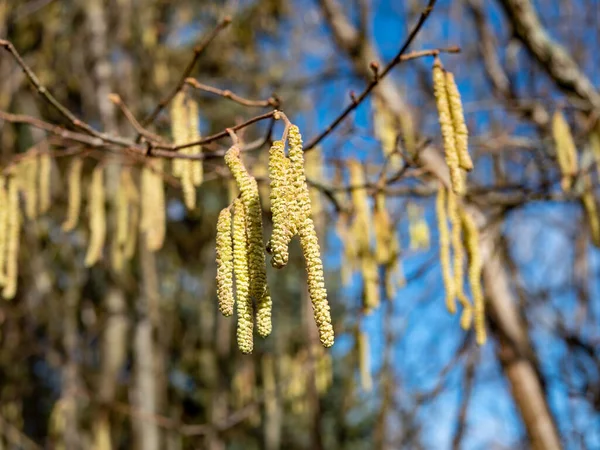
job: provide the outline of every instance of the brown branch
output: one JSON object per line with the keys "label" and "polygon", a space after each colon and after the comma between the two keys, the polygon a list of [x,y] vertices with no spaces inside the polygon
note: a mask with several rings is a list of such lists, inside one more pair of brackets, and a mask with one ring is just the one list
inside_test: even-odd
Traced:
{"label": "brown branch", "polygon": [[208,46],[217,36],[217,35],[231,23],[231,18],[227,15],[202,41],[201,43],[194,47],[194,51],[193,56],[184,70],[180,79],[172,91],[157,104],[155,108],[147,117],[142,120],[141,124],[145,127],[152,123],[163,109],[168,105],[173,98],[183,87],[187,78],[189,77],[197,62],[200,56]]}
{"label": "brown branch", "polygon": [[119,107],[126,118],[138,134],[138,135],[142,136],[151,141],[159,142],[163,141],[161,137],[145,129],[139,122],[118,94],[113,93],[108,96],[111,102]]}
{"label": "brown branch", "polygon": [[280,103],[278,99],[273,96],[265,100],[250,100],[242,97],[228,90],[222,90],[199,82],[193,78],[186,78],[185,83],[196,89],[214,94],[225,98],[244,106],[251,107],[272,107],[277,109]]}
{"label": "brown branch", "polygon": [[411,44],[426,21],[434,7],[436,0],[429,0],[427,7],[422,12],[417,23],[394,58],[388,63],[382,71],[378,73],[378,77],[371,81],[359,96],[358,95],[325,130],[309,141],[304,150],[307,151],[313,148],[318,144],[329,134],[354,110],[366,99],[371,92],[388,73],[396,66],[402,62],[411,59],[424,56],[437,56],[441,51],[454,52],[460,51],[456,46],[449,49],[426,50],[404,55]]}

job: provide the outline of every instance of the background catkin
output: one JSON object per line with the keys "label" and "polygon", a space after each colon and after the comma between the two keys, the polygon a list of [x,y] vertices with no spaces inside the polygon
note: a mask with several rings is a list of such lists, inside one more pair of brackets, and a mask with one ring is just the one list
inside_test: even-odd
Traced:
{"label": "background catkin", "polygon": [[51,205],[51,177],[52,159],[50,155],[46,153],[42,153],[39,157],[39,212],[43,214],[47,213]]}
{"label": "background catkin", "polygon": [[[127,189],[125,180],[129,169],[122,168],[120,174],[119,186],[116,191],[115,214],[116,214],[115,225],[115,237],[112,244],[111,258],[113,268],[118,272],[124,268],[125,256],[125,249],[129,236],[129,201]],[[136,239],[135,235],[130,238]]]}
{"label": "background catkin", "polygon": [[67,215],[66,219],[62,225],[62,229],[67,232],[73,230],[77,225],[79,218],[81,206],[81,200],[82,196],[81,189],[81,181],[83,165],[83,158],[79,157],[74,157],[69,165],[68,176],[68,200]]}
{"label": "background catkin", "polygon": [[446,209],[446,191],[444,187],[440,186],[437,193],[436,200],[436,211],[439,237],[440,259],[441,271],[446,293],[446,304],[448,311],[453,315],[456,311],[456,292],[455,281],[452,274],[452,269],[450,259],[450,233],[448,227]]}
{"label": "background catkin", "polygon": [[241,197],[246,211],[246,221],[248,240],[248,252],[250,279],[250,294],[257,302],[257,332],[264,337],[269,335],[272,329],[271,318],[272,301],[267,283],[263,236],[262,211],[257,183],[255,179],[249,175],[241,160],[239,147],[233,146],[226,152],[225,161],[235,179],[241,193]]}
{"label": "background catkin", "polygon": [[8,180],[7,197],[6,245],[6,258],[5,281],[2,296],[7,300],[12,299],[16,295],[18,278],[18,258],[20,238],[20,231],[22,219],[21,213],[19,207],[19,198],[18,177],[14,176],[10,176]]}
{"label": "background catkin", "polygon": [[246,228],[246,213],[244,203],[239,199],[235,199],[233,206],[233,264],[235,276],[236,299],[238,319],[237,326],[237,340],[239,349],[244,353],[251,353],[253,349],[253,307],[252,300],[249,293],[249,287],[250,281],[248,251]]}
{"label": "background catkin", "polygon": [[569,125],[561,111],[557,110],[553,115],[552,120],[552,130],[559,166],[562,176],[561,185],[563,190],[567,191],[571,189],[574,178],[578,170],[578,163],[575,143]]}
{"label": "background catkin", "polygon": [[224,316],[232,316],[234,306],[233,285],[233,250],[231,210],[229,206],[220,211],[217,223],[216,250],[217,274],[216,280],[219,309]]}
{"label": "background catkin", "polygon": [[7,233],[7,221],[9,216],[8,205],[8,196],[6,182],[6,177],[0,174],[0,286],[3,286],[6,280],[5,268],[6,264]]}
{"label": "background catkin", "polygon": [[166,229],[166,209],[164,193],[164,185],[162,177],[163,164],[165,164],[161,158],[148,161],[146,166],[142,169],[141,178],[141,215],[140,228],[146,235],[146,240],[147,248],[151,251],[156,251],[163,247]]}
{"label": "background catkin", "polygon": [[479,232],[473,219],[464,209],[461,213],[462,224],[464,228],[467,251],[469,258],[468,272],[470,285],[473,298],[474,312],[474,325],[477,343],[482,346],[486,341],[485,316],[483,292],[481,284],[482,265],[479,247]]}
{"label": "background catkin", "polygon": [[454,131],[454,136],[457,154],[459,161],[459,166],[463,169],[469,171],[473,169],[473,163],[468,151],[468,130],[465,121],[461,98],[460,94],[453,75],[451,72],[446,72],[446,87],[449,105]]}
{"label": "background catkin", "polygon": [[271,261],[271,265],[276,268],[282,268],[287,264],[289,256],[288,246],[293,236],[294,228],[289,206],[295,199],[293,192],[288,183],[288,169],[290,164],[284,152],[284,142],[280,140],[273,142],[269,153],[270,199],[273,225],[273,229],[269,244],[270,252],[272,256]]}
{"label": "background catkin", "polygon": [[36,155],[32,157],[27,158],[19,164],[19,170],[22,181],[19,186],[22,187],[25,199],[25,213],[27,218],[31,220],[36,218],[38,214],[38,186],[39,156]]}
{"label": "background catkin", "polygon": [[100,164],[93,171],[91,180],[88,191],[88,208],[90,235],[88,247],[85,259],[85,267],[92,267],[101,257],[106,235],[106,224],[105,195],[103,173],[103,168]]}
{"label": "background catkin", "polygon": [[464,289],[464,249],[462,239],[462,230],[459,209],[456,196],[450,189],[447,196],[448,204],[448,218],[452,227],[451,234],[451,238],[453,253],[454,282],[456,295],[463,308],[460,324],[462,328],[466,330],[470,328],[472,320],[473,313],[471,304],[465,294]]}
{"label": "background catkin", "polygon": [[334,334],[324,281],[324,274],[319,245],[314,223],[310,215],[310,198],[304,170],[304,162],[301,136],[298,127],[294,125],[289,128],[289,156],[291,163],[291,171],[294,177],[299,213],[298,219],[303,219],[299,228],[299,233],[302,250],[306,261],[309,295],[311,299],[315,319],[319,332],[321,343],[326,347],[331,347],[334,342]]}
{"label": "background catkin", "polygon": [[590,175],[586,174],[583,178],[585,190],[581,197],[581,201],[584,207],[587,218],[589,228],[592,242],[596,247],[600,247],[600,219],[598,215],[598,210],[596,200],[594,193],[592,180]]}
{"label": "background catkin", "polygon": [[[181,90],[173,98],[171,102],[170,117],[172,138],[175,145],[181,145],[187,143],[187,139],[189,120],[187,116],[187,110],[185,107],[185,93]],[[181,178],[183,169],[187,160],[174,158],[172,161],[172,172],[175,177]],[[177,151],[185,154],[186,149]]]}
{"label": "background catkin", "polygon": [[455,193],[462,196],[466,190],[464,177],[460,167],[459,158],[454,134],[454,130],[446,86],[446,77],[439,58],[436,57],[433,66],[433,82],[434,92],[445,152],[446,160],[450,173],[452,187]]}

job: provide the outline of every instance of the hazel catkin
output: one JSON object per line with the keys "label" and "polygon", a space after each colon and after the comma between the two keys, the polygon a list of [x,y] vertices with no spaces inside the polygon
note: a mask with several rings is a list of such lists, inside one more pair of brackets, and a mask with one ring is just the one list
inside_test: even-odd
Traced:
{"label": "hazel catkin", "polygon": [[18,258],[22,217],[19,206],[19,198],[18,177],[12,175],[8,178],[7,199],[6,242],[6,255],[5,276],[4,285],[2,293],[3,298],[10,300],[16,295],[18,278]]}
{"label": "hazel catkin", "polygon": [[295,196],[288,183],[288,170],[291,165],[284,152],[284,142],[282,140],[273,142],[269,153],[270,200],[272,213],[273,229],[269,243],[269,247],[271,255],[271,265],[276,268],[282,268],[287,264],[289,256],[288,246],[295,232],[294,219],[290,212],[290,204],[296,200]]}
{"label": "hazel catkin", "polygon": [[68,171],[68,197],[67,216],[62,225],[63,231],[67,232],[73,230],[77,225],[79,218],[81,206],[81,179],[84,159],[80,157],[74,157],[71,162]]}
{"label": "hazel catkin", "polygon": [[88,191],[88,208],[90,235],[88,247],[85,259],[85,267],[92,267],[101,257],[106,235],[106,215],[105,206],[104,175],[103,167],[99,164],[92,173],[92,177]]}
{"label": "hazel catkin", "polygon": [[225,155],[225,161],[237,183],[246,212],[246,221],[248,241],[248,251],[250,282],[250,294],[257,302],[257,332],[264,337],[269,335],[272,329],[271,318],[272,301],[267,283],[263,236],[262,211],[257,182],[247,171],[242,162],[238,146],[232,146]]}
{"label": "hazel catkin", "polygon": [[455,145],[460,167],[465,170],[469,171],[473,169],[473,163],[468,151],[468,130],[465,121],[460,93],[456,84],[453,74],[450,72],[446,72],[446,87],[449,106],[453,125]]}
{"label": "hazel catkin", "polygon": [[253,306],[249,291],[250,281],[248,250],[246,228],[247,228],[245,207],[243,203],[240,199],[235,199],[233,206],[233,264],[235,276],[236,300],[238,318],[237,327],[237,340],[239,349],[244,353],[248,354],[252,352],[253,348]]}
{"label": "hazel catkin", "polygon": [[226,207],[220,213],[217,222],[216,251],[217,273],[216,281],[217,283],[217,292],[219,309],[224,316],[232,316],[234,306],[233,285],[233,249],[231,212],[230,207]]}
{"label": "hazel catkin", "polygon": [[561,182],[561,186],[564,191],[570,190],[574,179],[578,170],[578,164],[576,148],[569,125],[561,111],[557,110],[553,115],[552,120],[552,132],[556,150],[557,158],[562,176]]}
{"label": "hazel catkin", "polygon": [[440,186],[437,193],[436,200],[436,211],[438,228],[439,240],[440,263],[446,295],[446,304],[448,311],[453,315],[456,311],[456,305],[455,300],[456,294],[455,281],[452,274],[452,269],[450,259],[450,235],[448,227],[446,209],[446,191],[444,187]]}

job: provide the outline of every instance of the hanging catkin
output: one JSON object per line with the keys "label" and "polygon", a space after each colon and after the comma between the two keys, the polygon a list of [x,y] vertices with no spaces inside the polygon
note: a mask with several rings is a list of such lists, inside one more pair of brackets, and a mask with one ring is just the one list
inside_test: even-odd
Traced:
{"label": "hanging catkin", "polygon": [[20,177],[22,178],[20,185],[23,191],[25,199],[25,214],[27,218],[31,220],[36,218],[38,214],[38,182],[37,184],[39,167],[38,155],[33,155],[35,156],[27,158],[19,164]]}
{"label": "hanging catkin", "polygon": [[292,125],[289,130],[289,156],[291,163],[291,171],[295,185],[299,214],[298,220],[300,241],[302,249],[306,262],[309,294],[311,299],[315,319],[321,342],[326,347],[332,346],[334,342],[334,333],[331,321],[330,309],[327,299],[327,294],[324,283],[324,273],[317,236],[313,221],[310,216],[311,210],[310,198],[304,170],[304,161],[301,135],[297,126]]}
{"label": "hanging catkin", "polygon": [[9,215],[8,206],[8,196],[6,182],[6,177],[0,174],[0,286],[4,286],[6,279],[5,268],[6,264],[6,260],[7,238],[8,234],[7,229]]}
{"label": "hanging catkin", "polygon": [[590,175],[586,174],[584,177],[584,186],[585,190],[581,197],[581,201],[584,207],[590,232],[592,242],[596,247],[600,247],[600,219],[598,215],[598,210],[592,182]]}
{"label": "hanging catkin", "polygon": [[20,231],[22,219],[21,213],[19,207],[19,198],[18,177],[12,175],[8,178],[7,199],[6,244],[6,256],[5,281],[2,296],[7,300],[12,299],[16,295],[18,278],[18,258],[20,238]]}
{"label": "hanging catkin", "polygon": [[90,234],[88,247],[85,259],[85,267],[92,267],[101,257],[106,235],[106,224],[105,195],[103,173],[103,167],[99,164],[93,171],[91,180],[88,191],[88,211]]}
{"label": "hanging catkin", "polygon": [[430,245],[430,234],[429,227],[423,215],[422,208],[410,202],[407,207],[409,222],[409,226],[410,248],[413,250],[427,250]]}
{"label": "hanging catkin", "polygon": [[[324,169],[325,165],[323,159],[323,153],[320,147],[316,147],[309,152],[305,154],[305,169],[307,180],[319,183],[323,181],[324,175]],[[325,225],[325,219],[326,219],[320,190],[316,186],[310,185],[309,189],[311,204],[311,215],[312,217],[319,235],[320,235]]]}
{"label": "hanging catkin", "polygon": [[552,121],[552,131],[560,170],[562,175],[561,184],[563,190],[567,191],[571,189],[574,178],[578,170],[578,163],[576,149],[572,134],[568,123],[559,109],[553,114]]}
{"label": "hanging catkin", "polygon": [[[120,173],[119,186],[116,191],[115,212],[115,235],[112,242],[111,255],[112,268],[119,273],[124,267],[125,259],[125,249],[129,236],[129,218],[130,214],[129,207],[129,199],[125,180],[128,172],[128,168],[122,168]],[[135,235],[131,238],[135,239]]]}
{"label": "hanging catkin", "polygon": [[269,156],[270,198],[273,225],[273,229],[269,245],[270,252],[272,256],[271,261],[271,265],[276,268],[282,268],[287,264],[289,256],[288,245],[296,231],[296,225],[291,209],[292,203],[296,201],[294,194],[288,183],[288,171],[290,167],[290,160],[285,156],[284,149],[284,142],[280,140],[274,142],[270,149]]}
{"label": "hanging catkin", "polygon": [[385,264],[395,257],[392,252],[393,248],[392,243],[395,232],[393,228],[393,225],[386,208],[385,195],[384,191],[378,191],[375,196],[373,219],[375,242],[375,257],[377,264]]}
{"label": "hanging catkin", "polygon": [[252,352],[253,348],[253,306],[249,291],[250,280],[247,235],[246,213],[244,203],[239,199],[235,199],[233,206],[233,264],[235,276],[236,299],[238,319],[237,326],[237,340],[239,349],[244,353],[248,354]]}
{"label": "hanging catkin", "polygon": [[217,284],[217,292],[219,308],[221,312],[224,316],[232,316],[234,307],[233,284],[233,250],[231,210],[229,206],[220,211],[217,223],[216,250],[217,274],[216,280]]}
{"label": "hanging catkin", "polygon": [[77,225],[79,218],[81,206],[81,200],[82,196],[81,189],[81,180],[83,165],[83,158],[75,156],[72,160],[69,167],[68,176],[68,199],[67,216],[65,221],[62,225],[63,231],[67,232],[73,230]]}
{"label": "hanging catkin", "polygon": [[[185,93],[181,90],[172,99],[170,112],[171,132],[173,141],[175,145],[181,145],[187,143],[189,119],[187,116],[187,111],[185,107]],[[172,170],[174,177],[181,178],[183,172],[183,168],[188,160],[176,158],[172,160]],[[186,149],[177,151],[186,154]]]}
{"label": "hanging catkin", "polygon": [[446,212],[446,189],[441,185],[438,189],[436,200],[436,211],[439,237],[440,259],[441,270],[446,294],[446,304],[448,311],[453,315],[456,311],[456,302],[455,304],[456,292],[455,281],[452,274],[452,269],[450,259],[450,235],[448,227],[448,220]]}
{"label": "hanging catkin", "polygon": [[465,121],[461,98],[459,91],[452,73],[446,71],[446,87],[450,111],[453,125],[456,150],[459,161],[459,166],[463,169],[469,171],[473,169],[473,163],[468,152],[468,130]]}
{"label": "hanging catkin", "polygon": [[131,174],[131,170],[124,170],[122,173],[122,188],[124,189],[128,204],[128,220],[127,226],[128,228],[126,233],[127,237],[124,244],[124,257],[127,262],[134,256],[136,247],[138,230],[139,228],[139,193]]}
{"label": "hanging catkin", "polygon": [[147,248],[151,251],[157,251],[163,246],[166,229],[166,208],[164,194],[164,186],[162,177],[163,163],[163,159],[151,159],[142,170],[141,177],[141,215],[140,228],[146,235],[146,240]]}
{"label": "hanging catkin", "polygon": [[454,281],[456,296],[463,307],[460,324],[462,328],[466,330],[470,328],[473,314],[472,306],[465,294],[464,289],[464,250],[462,238],[462,231],[459,208],[456,195],[450,190],[447,192],[448,208],[448,218],[452,227],[451,232],[451,240],[454,257],[453,261]]}
{"label": "hanging catkin", "polygon": [[462,196],[466,191],[464,175],[460,167],[459,158],[455,139],[454,130],[446,85],[446,77],[440,60],[436,56],[433,67],[433,83],[434,91],[445,152],[446,160],[450,173],[452,187],[455,193]]}
{"label": "hanging catkin", "polygon": [[359,256],[368,252],[370,245],[372,221],[370,215],[370,211],[366,187],[366,179],[364,169],[361,163],[354,159],[348,159],[347,166],[349,171],[350,181],[352,188],[351,195],[355,218],[354,219],[352,233],[355,240],[357,249]]}
{"label": "hanging catkin", "polygon": [[42,214],[47,213],[51,205],[51,174],[52,160],[50,156],[46,151],[39,156],[39,211]]}
{"label": "hanging catkin", "polygon": [[232,146],[225,155],[225,161],[237,183],[245,209],[248,240],[248,253],[250,277],[250,294],[257,302],[257,332],[264,337],[270,334],[272,328],[271,319],[271,313],[272,303],[266,277],[266,268],[264,250],[265,246],[263,240],[262,211],[256,179],[249,175],[241,160],[240,151],[237,146]]}
{"label": "hanging catkin", "polygon": [[[188,98],[188,116],[189,120],[188,133],[188,142],[192,142],[197,141],[201,138],[199,129],[200,125],[199,120],[199,109],[198,104],[194,99]],[[188,160],[188,164],[190,167],[192,183],[196,187],[201,185],[203,181],[203,169],[202,160]],[[202,152],[202,148],[200,145],[196,145],[189,148],[189,154],[199,156]]]}
{"label": "hanging catkin", "polygon": [[474,325],[477,344],[482,345],[486,342],[485,316],[483,292],[481,284],[482,266],[479,244],[479,232],[473,219],[466,211],[462,210],[461,213],[462,224],[465,232],[465,240],[469,259],[468,272],[471,291],[473,297],[474,317]]}

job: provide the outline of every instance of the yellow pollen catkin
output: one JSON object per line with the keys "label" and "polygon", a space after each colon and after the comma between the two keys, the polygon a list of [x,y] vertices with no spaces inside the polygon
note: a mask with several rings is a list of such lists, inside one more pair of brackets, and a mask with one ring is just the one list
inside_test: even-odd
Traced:
{"label": "yellow pollen catkin", "polygon": [[457,195],[463,195],[466,190],[464,176],[460,167],[459,158],[454,134],[454,130],[446,86],[446,78],[440,60],[435,58],[433,69],[433,82],[434,92],[444,146],[446,160],[450,173],[452,188]]}
{"label": "yellow pollen catkin", "polygon": [[289,256],[288,246],[295,232],[295,224],[291,215],[289,205],[296,200],[293,192],[288,183],[288,169],[290,164],[284,152],[284,141],[275,141],[270,149],[269,156],[270,198],[273,225],[273,229],[269,245],[270,252],[272,256],[271,261],[271,265],[276,268],[282,268],[287,264]]}
{"label": "yellow pollen catkin", "polygon": [[581,197],[581,201],[584,207],[588,222],[592,242],[596,247],[600,247],[600,219],[598,215],[598,210],[596,200],[594,194],[591,177],[588,173],[584,178],[585,186],[585,190]]}
{"label": "yellow pollen catkin", "polygon": [[5,271],[6,259],[7,237],[8,206],[8,196],[5,176],[0,174],[0,286],[3,286],[6,280]]}
{"label": "yellow pollen catkin", "polygon": [[477,343],[482,346],[486,340],[485,317],[484,300],[481,282],[482,266],[479,244],[479,232],[473,219],[467,212],[463,210],[461,215],[462,223],[464,228],[467,251],[469,258],[468,274],[470,286],[473,298],[474,312],[474,325]]}
{"label": "yellow pollen catkin", "polygon": [[[307,180],[319,183],[323,182],[325,163],[323,160],[323,153],[320,147],[316,147],[309,152],[305,154],[305,171]],[[315,186],[311,185],[309,189],[311,204],[311,214],[319,235],[324,228],[326,219],[325,212],[323,205],[320,189]]]}
{"label": "yellow pollen catkin", "polygon": [[378,96],[374,96],[372,101],[374,134],[381,144],[384,155],[388,161],[388,165],[394,172],[400,169],[402,162],[401,154],[397,151],[398,124],[395,116],[384,102]]}
{"label": "yellow pollen catkin", "polygon": [[[188,142],[192,142],[200,140],[199,124],[199,112],[198,103],[192,99],[188,99],[188,116],[189,120],[188,133]],[[203,169],[202,160],[188,160],[188,164],[190,167],[192,183],[196,187],[201,185],[203,181]],[[189,148],[189,155],[199,155],[203,152],[200,144]]]}
{"label": "yellow pollen catkin", "polygon": [[[189,120],[185,106],[185,93],[181,90],[172,99],[170,112],[171,132],[173,141],[175,145],[181,145],[187,143],[188,128]],[[175,177],[181,178],[185,164],[188,160],[176,158],[172,160],[172,172]],[[185,155],[186,149],[178,150]]]}
{"label": "yellow pollen catkin", "polygon": [[446,304],[448,311],[453,315],[456,311],[456,302],[455,304],[456,292],[455,281],[452,274],[452,269],[450,259],[450,235],[448,227],[446,209],[446,191],[444,187],[440,186],[437,193],[436,200],[436,211],[439,237],[440,259],[441,271],[446,293]]}
{"label": "yellow pollen catkin", "polygon": [[459,166],[463,169],[469,171],[473,169],[473,163],[468,152],[468,130],[465,121],[461,98],[459,91],[452,73],[446,71],[446,87],[448,100],[454,131],[454,136],[457,154],[459,161]]}
{"label": "yellow pollen catkin", "polygon": [[106,221],[105,198],[103,171],[103,166],[97,166],[92,173],[92,177],[88,191],[88,208],[90,235],[88,247],[85,259],[85,267],[92,267],[101,257],[106,235]]}
{"label": "yellow pollen catkin", "polygon": [[115,223],[116,227],[115,236],[112,245],[111,257],[113,269],[118,272],[123,271],[125,260],[125,250],[129,236],[128,234],[130,230],[129,225],[129,219],[130,215],[129,206],[129,200],[126,183],[128,169],[125,168],[121,170],[120,177],[119,186],[116,192],[116,197],[115,207],[116,218]]}
{"label": "yellow pollen catkin", "polygon": [[219,309],[224,316],[232,316],[234,307],[233,284],[233,248],[231,211],[229,206],[220,211],[217,223],[216,250],[217,274],[216,280]]}
{"label": "yellow pollen catkin", "polygon": [[20,185],[22,187],[25,198],[25,214],[27,218],[31,220],[37,218],[38,212],[38,185],[37,183],[39,167],[38,155],[28,158],[19,164],[20,171],[20,175],[22,178]]}
{"label": "yellow pollen catkin", "polygon": [[44,153],[39,156],[39,212],[43,214],[47,213],[51,205],[51,174],[52,160],[49,154]]}
{"label": "yellow pollen catkin", "polygon": [[366,187],[366,179],[364,169],[361,163],[353,158],[347,161],[350,178],[350,182],[353,188],[351,192],[351,195],[355,218],[354,218],[352,234],[356,242],[357,252],[360,257],[369,251],[371,235],[371,227],[372,221],[370,215],[370,211]]}
{"label": "yellow pollen catkin", "polygon": [[251,353],[253,349],[253,306],[249,291],[250,282],[248,250],[246,227],[247,229],[245,207],[243,203],[240,199],[235,199],[233,206],[233,264],[235,276],[236,300],[238,318],[237,327],[237,340],[240,351],[247,354]]}
{"label": "yellow pollen catkin", "polygon": [[561,183],[562,189],[566,191],[570,190],[575,176],[578,170],[578,163],[575,143],[569,125],[561,111],[557,110],[553,115],[552,120],[552,132],[557,154],[557,158],[562,176]]}
{"label": "yellow pollen catkin", "polygon": [[6,206],[7,210],[6,225],[6,249],[6,261],[4,287],[2,293],[3,298],[10,300],[16,295],[18,279],[18,258],[20,238],[20,231],[22,219],[19,207],[19,196],[18,179],[15,175],[8,178],[7,198],[7,202]]}
{"label": "yellow pollen catkin", "polygon": [[448,218],[452,227],[451,236],[451,240],[454,257],[453,261],[454,277],[454,283],[456,296],[463,307],[460,323],[462,328],[466,330],[470,328],[472,320],[473,310],[472,306],[465,294],[464,289],[464,249],[462,239],[462,231],[459,208],[456,196],[450,189],[447,196],[448,204]]}
{"label": "yellow pollen catkin", "polygon": [[378,191],[375,196],[375,205],[373,217],[375,242],[375,257],[377,264],[388,264],[394,256],[392,242],[395,234],[392,223],[386,208],[385,201],[385,195],[383,191]]}
{"label": "yellow pollen catkin", "polygon": [[324,273],[318,240],[313,220],[310,216],[311,210],[310,197],[304,171],[304,161],[301,135],[297,126],[293,125],[289,130],[289,156],[291,163],[291,170],[296,182],[295,186],[299,213],[299,236],[302,249],[306,262],[309,295],[311,299],[315,321],[318,329],[321,343],[326,347],[331,347],[334,342],[334,334],[324,281]]}
{"label": "yellow pollen catkin", "polygon": [[265,247],[263,239],[262,208],[260,202],[260,197],[256,180],[249,174],[244,166],[240,156],[240,149],[234,145],[226,152],[225,161],[236,182],[241,193],[241,198],[245,208],[248,242],[248,252],[250,279],[250,295],[257,301],[257,332],[264,337],[268,336],[272,329],[271,316],[272,302],[267,282],[265,256],[264,251]]}
{"label": "yellow pollen catkin", "polygon": [[62,226],[63,231],[67,232],[73,230],[77,225],[79,218],[81,206],[81,180],[83,165],[83,158],[79,157],[74,157],[70,163],[68,175],[68,198],[67,217]]}
{"label": "yellow pollen catkin", "polygon": [[164,241],[166,229],[166,210],[163,177],[162,179],[163,159],[153,159],[142,169],[141,178],[141,217],[140,228],[146,235],[146,244],[148,249],[153,252],[162,248]]}

